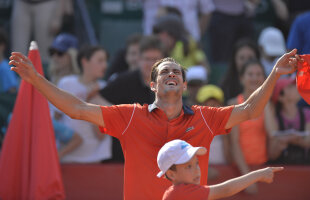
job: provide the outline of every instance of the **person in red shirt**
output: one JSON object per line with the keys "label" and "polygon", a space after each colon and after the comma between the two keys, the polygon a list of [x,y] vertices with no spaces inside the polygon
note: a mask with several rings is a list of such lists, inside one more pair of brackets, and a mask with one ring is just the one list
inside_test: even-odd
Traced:
{"label": "person in red shirt", "polygon": [[174,184],[164,192],[162,200],[178,200],[182,199],[203,200],[210,200],[223,198],[231,196],[239,192],[255,182],[265,182],[269,183],[273,182],[274,173],[283,170],[283,167],[269,167],[251,172],[245,175],[227,181],[219,184],[209,186],[200,184],[201,173],[199,165],[198,156],[203,156],[208,150],[204,147],[194,147],[185,141],[176,139],[167,143],[160,149],[157,157],[157,161],[160,171],[157,176],[160,177],[163,175]]}
{"label": "person in red shirt", "polygon": [[[182,92],[186,89],[187,85],[184,68],[172,58],[161,59],[152,66],[150,88],[155,94],[155,100],[153,104],[147,105],[141,105],[137,104],[129,105],[116,105],[108,107],[87,103],[61,90],[56,87],[37,72],[28,58],[20,53],[16,52],[12,53],[9,64],[14,66],[11,69],[19,74],[22,79],[30,83],[50,101],[54,105],[72,118],[87,121],[95,124],[101,127],[104,132],[119,139],[123,149],[125,159],[124,176],[124,199],[129,200],[137,200],[141,199],[156,200],[161,199],[164,192],[169,185],[169,181],[155,178],[157,165],[155,160],[158,150],[167,142],[176,139],[182,139],[196,146],[203,146],[208,150],[212,140],[215,135],[228,133],[230,128],[246,120],[255,118],[261,114],[271,94],[276,81],[281,75],[291,73],[296,70],[299,58],[296,49],[284,55],[279,59],[272,72],[264,83],[243,103],[239,105],[218,108],[203,106],[196,106],[188,107],[182,104]],[[200,158],[201,167],[203,168],[201,184],[207,184],[208,162],[208,153]]]}

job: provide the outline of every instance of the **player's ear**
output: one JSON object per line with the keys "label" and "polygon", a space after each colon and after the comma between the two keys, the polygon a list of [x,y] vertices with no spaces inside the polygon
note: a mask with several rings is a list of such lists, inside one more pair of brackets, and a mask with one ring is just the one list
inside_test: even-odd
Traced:
{"label": "player's ear", "polygon": [[155,82],[151,81],[150,83],[150,87],[153,92],[156,92],[157,91],[156,84]]}
{"label": "player's ear", "polygon": [[186,80],[183,84],[183,91],[186,91],[187,89],[187,82]]}

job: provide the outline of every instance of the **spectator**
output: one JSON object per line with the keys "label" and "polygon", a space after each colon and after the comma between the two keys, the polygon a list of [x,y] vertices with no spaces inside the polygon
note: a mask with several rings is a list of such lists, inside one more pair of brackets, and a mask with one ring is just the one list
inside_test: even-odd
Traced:
{"label": "spectator", "polygon": [[117,52],[108,69],[106,75],[105,75],[107,79],[112,79],[116,78],[116,76],[123,72],[130,70],[134,70],[139,67],[138,66],[139,54],[139,44],[142,38],[143,37],[139,34],[133,34],[127,38],[126,47],[121,49]]}
{"label": "spectator", "polygon": [[[52,44],[49,49],[51,59],[49,67],[49,77],[52,82],[57,85],[60,79],[66,76],[75,74],[79,74],[79,70],[77,64],[77,54],[78,42],[76,37],[70,34],[64,33],[60,33],[54,40]],[[79,147],[82,143],[82,139],[79,133],[75,131],[60,121],[62,113],[57,110],[51,103],[50,108],[52,117],[53,125],[56,137],[57,146],[60,160],[67,154],[73,151]]]}
{"label": "spectator", "polygon": [[155,23],[156,17],[158,13],[158,9],[160,8],[160,0],[144,0],[143,3],[143,20],[142,24],[143,28],[143,33],[146,35],[151,35],[153,30],[153,27]]}
{"label": "spectator", "polygon": [[53,0],[15,0],[12,13],[12,47],[13,51],[19,51],[25,53],[27,52],[28,45],[32,35],[38,43],[42,59],[43,64],[48,63],[48,48],[52,41],[55,33],[60,29],[61,21],[63,13],[59,11],[61,11],[60,6],[63,1]]}
{"label": "spectator", "polygon": [[[231,131],[231,135],[232,155],[235,162],[241,174],[245,174],[249,172],[251,167],[264,164],[267,160],[267,142],[266,144],[267,136],[264,123],[265,118],[263,114],[258,117],[254,119],[240,123],[240,125],[233,127]],[[263,67],[259,62],[254,60],[251,60],[245,63],[240,71],[240,81],[243,87],[243,91],[237,97],[230,100],[227,102],[231,105],[235,105],[240,104],[246,101],[255,90],[263,83],[265,79],[265,75]],[[257,193],[257,187],[255,184],[244,190],[248,193]]]}
{"label": "spectator", "polygon": [[8,63],[9,62],[8,59],[5,58],[5,51],[7,47],[8,43],[7,35],[4,30],[0,29],[0,77],[0,93],[7,92],[16,94],[19,84],[18,78],[17,77],[14,72],[13,72],[9,69],[11,68]]}
{"label": "spectator", "polygon": [[160,0],[160,4],[161,8],[170,7],[175,8],[179,10],[182,16],[182,20],[187,31],[196,42],[199,42],[201,38],[201,34],[205,31],[209,21],[212,13],[215,8],[212,0],[190,0],[192,1],[184,0],[173,1],[169,0]]}
{"label": "spectator", "polygon": [[226,102],[228,102],[226,101],[235,97],[242,92],[242,88],[239,77],[239,74],[242,67],[248,60],[255,59],[259,59],[259,51],[256,45],[252,40],[248,40],[244,39],[245,40],[240,40],[236,43],[232,52],[232,55],[229,67],[224,77],[222,82],[221,87],[224,93],[225,101]]}
{"label": "spectator", "polygon": [[197,44],[189,35],[185,29],[184,25],[181,18],[176,15],[172,14],[167,14],[157,19],[155,24],[153,28],[153,33],[157,35],[165,46],[165,49],[169,56],[173,58],[186,68],[196,65],[202,65],[208,69],[209,67],[207,59],[203,51],[199,48]]}
{"label": "spectator", "polygon": [[70,34],[64,33],[60,33],[54,40],[52,44],[49,48],[49,52],[51,59],[51,61],[49,67],[49,77],[54,84],[58,83],[59,79],[66,75],[79,74],[80,71],[77,64],[77,57],[78,41],[76,37]]}
{"label": "spectator", "polygon": [[[229,139],[227,135],[218,135],[214,137],[212,142],[210,146],[209,155],[209,163],[210,165],[215,164],[225,164],[230,163],[231,157],[230,159],[229,148]],[[224,94],[220,87],[210,84],[209,84],[202,87],[198,90],[197,97],[197,101],[200,105],[212,107],[220,107],[224,105]],[[216,169],[211,167],[210,166],[208,175],[208,179],[213,179],[217,177],[218,173]]]}
{"label": "spectator", "polygon": [[153,28],[156,23],[156,17],[161,16],[162,13],[169,14],[171,10],[177,10],[181,18],[184,23],[185,29],[189,32],[191,36],[195,41],[199,42],[203,33],[204,33],[208,26],[212,11],[214,10],[214,5],[212,0],[190,0],[192,1],[182,0],[175,1],[167,0],[145,0],[143,9],[144,13],[144,17],[143,24],[144,33],[148,35],[152,33]]}
{"label": "spectator", "polygon": [[309,108],[299,108],[296,103],[300,100],[300,96],[297,90],[294,79],[284,78],[277,81],[272,97],[272,101],[274,104],[269,106],[270,116],[267,125],[270,139],[269,154],[270,163],[279,164],[310,164],[310,153],[309,149],[310,145],[310,137],[309,133],[310,129],[310,112]]}
{"label": "spectator", "polygon": [[5,31],[2,29],[0,29],[0,148],[1,146],[2,139],[4,136],[4,130],[8,124],[8,117],[11,112],[12,112],[17,93],[18,88],[19,86],[19,82],[18,78],[13,71],[10,70],[11,66],[10,67],[8,63],[9,61],[5,57],[5,51],[7,47],[8,43],[7,35]]}
{"label": "spectator", "polygon": [[266,75],[267,76],[270,74],[278,58],[286,52],[285,43],[284,37],[282,33],[279,29],[272,27],[268,27],[264,29],[261,31],[258,41],[260,52],[261,57],[260,60],[264,67]]}
{"label": "spectator", "polygon": [[[151,103],[155,100],[155,96],[149,85],[150,81],[150,77],[151,69],[154,63],[164,57],[164,53],[163,46],[160,40],[155,36],[146,36],[140,41],[138,68],[135,70],[125,72],[118,75],[115,79],[108,82],[107,86],[100,91],[101,96],[106,100],[114,104],[123,104],[138,103],[142,105],[146,103]],[[119,141],[113,137],[113,161],[123,162],[124,160],[121,147]]]}
{"label": "spectator", "polygon": [[[149,73],[150,75],[151,68],[154,63],[164,57],[164,53],[163,46],[160,40],[155,36],[146,36],[140,41],[138,68],[134,70],[122,73],[115,79],[110,81],[100,92],[101,96],[111,103],[116,104],[141,103],[139,104],[143,105],[145,103],[149,103],[154,101],[154,93],[151,91],[149,86],[150,78]],[[118,91],[117,93],[114,91]]]}
{"label": "spectator", "polygon": [[[98,87],[102,87],[106,84],[102,81],[98,80],[103,77],[107,66],[107,53],[102,47],[96,46],[86,46],[79,51],[78,58],[78,62],[81,73],[80,75],[69,75],[60,79],[58,83],[58,87],[66,91],[67,91],[85,101],[89,101],[89,96],[93,91],[98,91]],[[79,133],[83,140],[81,145],[77,148],[64,156],[61,160],[61,162],[69,162],[88,163],[99,162],[111,158],[111,137],[100,133],[98,128],[87,122],[73,119],[63,114],[60,121],[78,133]]]}
{"label": "spectator", "polygon": [[291,26],[287,41],[287,47],[289,50],[292,49],[297,48],[300,55],[301,54],[310,54],[310,37],[309,39],[310,31],[310,11],[309,11],[302,14],[297,17],[296,18]]}
{"label": "spectator", "polygon": [[254,15],[256,6],[258,5],[258,0],[214,0],[215,10],[212,15],[210,26],[210,36],[211,58],[210,57],[211,62],[220,63],[227,63],[229,58],[230,58],[234,43],[234,42],[243,38],[254,38],[254,31],[252,18]]}
{"label": "spectator", "polygon": [[186,76],[187,83],[186,100],[186,104],[189,105],[189,106],[198,104],[196,97],[198,91],[200,87],[207,83],[207,76],[208,78],[207,70],[202,66],[191,66],[190,68],[189,66]]}
{"label": "spectator", "polygon": [[256,12],[255,16],[255,20],[256,32],[261,32],[262,29],[266,27],[271,26],[275,27],[281,30],[281,31],[286,39],[287,37],[290,24],[290,19],[289,21],[290,14],[288,9],[287,0],[258,0],[260,1],[255,11]]}

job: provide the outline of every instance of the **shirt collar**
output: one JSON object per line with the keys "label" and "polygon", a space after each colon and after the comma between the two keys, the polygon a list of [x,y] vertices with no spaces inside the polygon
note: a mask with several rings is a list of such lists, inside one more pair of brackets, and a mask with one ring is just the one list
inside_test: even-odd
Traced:
{"label": "shirt collar", "polygon": [[[182,109],[183,107],[184,114],[193,115],[194,113],[194,111],[188,106],[183,104]],[[148,111],[151,112],[158,108],[156,104],[154,102],[153,104],[149,104],[148,107]]]}

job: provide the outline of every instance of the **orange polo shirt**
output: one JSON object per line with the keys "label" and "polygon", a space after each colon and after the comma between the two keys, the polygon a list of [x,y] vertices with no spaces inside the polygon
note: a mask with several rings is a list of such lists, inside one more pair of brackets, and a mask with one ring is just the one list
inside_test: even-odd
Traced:
{"label": "orange polo shirt", "polygon": [[[101,106],[106,133],[119,139],[122,146],[125,160],[124,175],[124,199],[129,200],[160,200],[166,190],[172,183],[164,178],[157,178],[156,174],[160,171],[157,166],[157,156],[158,152],[163,145],[171,140],[178,139],[184,140],[194,146],[203,146],[209,150],[210,144],[215,135],[228,133],[229,131],[224,129],[234,106],[217,108],[202,106],[192,106],[191,108],[184,106],[180,116],[169,121],[163,110],[156,108],[155,104],[145,105],[134,104],[132,105],[119,105],[107,107]],[[200,156],[199,159],[202,177],[200,184],[207,185],[207,177],[209,152],[204,156]],[[102,131],[104,127],[100,127]]]}

